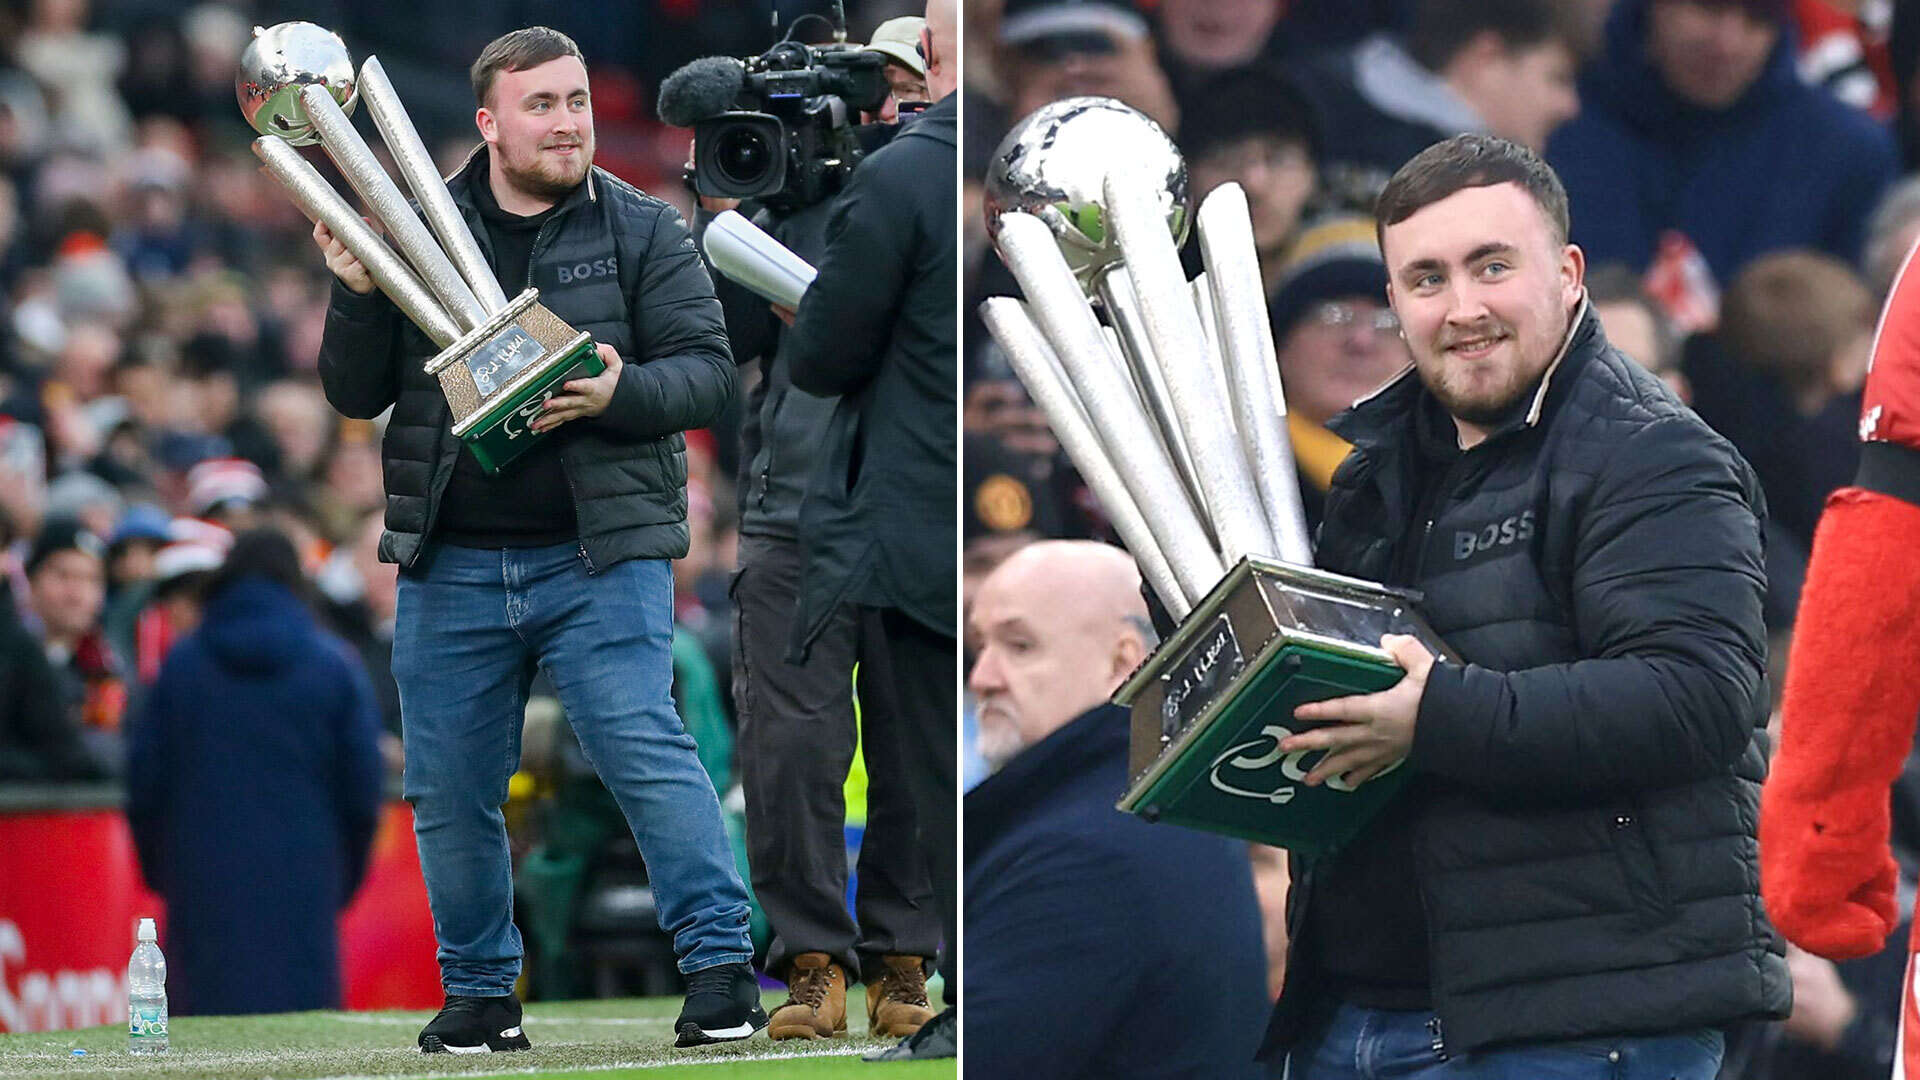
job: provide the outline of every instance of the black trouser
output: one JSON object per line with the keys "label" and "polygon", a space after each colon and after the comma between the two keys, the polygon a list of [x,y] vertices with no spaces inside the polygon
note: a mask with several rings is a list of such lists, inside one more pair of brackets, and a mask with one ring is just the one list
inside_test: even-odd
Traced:
{"label": "black trouser", "polygon": [[873,667],[872,677],[862,679],[864,701],[868,684],[889,695],[890,711],[901,723],[901,761],[918,819],[919,845],[930,877],[946,944],[939,968],[946,981],[945,1001],[957,1005],[960,967],[957,928],[957,784],[956,780],[957,638],[934,632],[895,609],[861,609],[869,618],[878,614],[881,631],[872,647],[863,654],[862,668]]}
{"label": "black trouser", "polygon": [[[753,889],[774,933],[765,968],[778,976],[798,952],[826,952],[847,969],[850,979],[879,976],[878,957],[888,955],[934,956],[942,928],[917,835],[912,765],[902,759],[919,753],[891,688],[875,680],[889,668],[875,643],[883,636],[878,612],[841,609],[817,639],[804,666],[785,662],[803,558],[797,542],[750,534],[740,539],[739,565],[732,584],[734,614],[733,691],[739,719],[737,755],[745,795],[748,852]],[[856,920],[847,910],[844,784],[859,734],[868,776],[867,819],[857,866]],[[856,732],[853,704],[853,672],[858,659],[863,731]],[[952,804],[952,726],[948,716],[948,803]],[[953,812],[950,804],[945,818],[951,861]]]}

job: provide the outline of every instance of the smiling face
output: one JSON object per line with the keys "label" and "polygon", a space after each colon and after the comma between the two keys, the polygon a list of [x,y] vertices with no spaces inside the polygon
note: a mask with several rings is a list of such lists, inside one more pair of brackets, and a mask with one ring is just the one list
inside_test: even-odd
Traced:
{"label": "smiling face", "polygon": [[[584,180],[595,151],[593,117],[586,70],[578,57],[564,56],[521,71],[499,71],[475,120],[490,149],[494,178],[523,198],[551,205]],[[504,208],[514,210],[500,190],[497,182],[494,189]]]}
{"label": "smiling face", "polygon": [[1456,420],[1465,446],[1474,443],[1525,394],[1559,352],[1582,287],[1585,260],[1579,248],[1564,242],[1536,201],[1516,182],[1464,188],[1427,205],[1383,230],[1383,250],[1389,269],[1389,296],[1424,384]]}

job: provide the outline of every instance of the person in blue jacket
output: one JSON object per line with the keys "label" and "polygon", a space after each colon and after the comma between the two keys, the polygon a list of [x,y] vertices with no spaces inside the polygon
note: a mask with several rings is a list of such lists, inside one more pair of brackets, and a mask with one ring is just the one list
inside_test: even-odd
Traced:
{"label": "person in blue jacket", "polygon": [[1151,632],[1137,570],[1124,551],[1091,541],[1043,541],[1012,554],[981,583],[968,606],[968,640],[978,654],[968,680],[977,705],[979,748],[995,772],[965,795],[966,1071],[969,1076],[1071,1080],[1250,1080],[1265,1073],[1253,1060],[1259,1019],[1268,1006],[1266,953],[1246,842],[1145,821],[1113,807],[1127,786],[1129,715],[1106,700],[1145,657]]}
{"label": "person in blue jacket", "polygon": [[1607,23],[1604,49],[1581,82],[1582,111],[1551,138],[1547,155],[1576,208],[1571,237],[1593,265],[1620,260],[1640,272],[1660,257],[1663,240],[1671,253],[1695,249],[1721,288],[1754,256],[1789,247],[1812,248],[1852,263],[1859,255],[1867,220],[1898,167],[1891,134],[1869,116],[1798,79],[1789,0],[1619,0]]}
{"label": "person in blue jacket", "polygon": [[145,880],[166,900],[165,936],[171,1010],[178,1014],[239,1014],[337,1008],[342,999],[335,921],[364,877],[382,794],[379,705],[360,662],[347,646],[320,628],[310,611],[298,555],[283,533],[264,529],[241,534],[208,588],[203,624],[170,652],[129,736],[128,814]]}

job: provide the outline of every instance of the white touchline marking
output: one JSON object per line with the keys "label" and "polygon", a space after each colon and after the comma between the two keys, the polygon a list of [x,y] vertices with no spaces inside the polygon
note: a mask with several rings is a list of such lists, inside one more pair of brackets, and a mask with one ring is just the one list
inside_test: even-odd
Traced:
{"label": "white touchline marking", "polygon": [[606,1072],[620,1070],[636,1070],[788,1060],[808,1058],[853,1057],[871,1050],[871,1046],[848,1047],[813,1051],[797,1051],[766,1054],[726,1054],[707,1056],[690,1056],[684,1060],[616,1062],[593,1065],[574,1065],[558,1066],[553,1063],[538,1066],[494,1070],[484,1073],[353,1074],[323,1077],[316,1080],[441,1080],[446,1076],[473,1075],[483,1077],[505,1075],[525,1075],[555,1071],[556,1067],[568,1072]]}

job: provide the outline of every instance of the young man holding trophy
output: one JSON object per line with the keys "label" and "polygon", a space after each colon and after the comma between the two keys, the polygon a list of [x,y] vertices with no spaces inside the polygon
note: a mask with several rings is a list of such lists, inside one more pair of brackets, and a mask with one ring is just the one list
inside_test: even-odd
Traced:
{"label": "young man holding trophy", "polygon": [[[262,31],[242,64],[241,105],[263,133],[255,149],[316,223],[314,235],[337,279],[318,364],[328,398],[345,416],[372,417],[392,407],[382,452],[388,508],[380,555],[401,565],[393,664],[404,714],[405,780],[438,940],[446,1005],[418,1038],[423,1051],[479,1052],[527,1048],[513,986],[521,961],[502,804],[518,758],[523,706],[536,668],[548,673],[587,754],[623,810],[649,868],[662,927],[671,933],[690,992],[675,1029],[677,1046],[745,1038],[767,1023],[749,964],[748,897],[733,867],[716,796],[671,700],[672,585],[668,560],[688,552],[683,430],[710,424],[731,396],[734,378],[719,306],[685,227],[671,207],[592,167],[595,128],[585,66],[575,42],[546,27],[518,30],[492,42],[471,68],[482,146],[442,185],[373,57],[355,77],[337,38],[305,23]],[[404,263],[281,141],[306,138],[307,125],[381,218]],[[343,119],[356,94],[364,96],[421,206],[417,217]]]}
{"label": "young man holding trophy", "polygon": [[1356,448],[1335,476],[1315,554],[1321,568],[1423,591],[1422,615],[1462,659],[1439,662],[1411,637],[1385,640],[1405,676],[1387,690],[1300,706],[1295,717],[1323,725],[1279,740],[1277,752],[1323,752],[1304,784],[1362,784],[1402,761],[1406,786],[1344,849],[1296,867],[1286,984],[1267,1035],[1267,1055],[1286,1058],[1298,1080],[1356,1077],[1361,1055],[1382,1063],[1371,1075],[1426,1078],[1584,1076],[1708,1080],[1718,1071],[1728,1022],[1787,1013],[1790,989],[1784,949],[1760,905],[1755,831],[1764,759],[1756,736],[1767,715],[1760,487],[1747,464],[1645,371],[1608,344],[1585,298],[1582,251],[1567,242],[1567,195],[1552,170],[1526,149],[1492,136],[1462,135],[1424,150],[1396,173],[1375,208],[1388,289],[1416,363],[1329,425]]}

